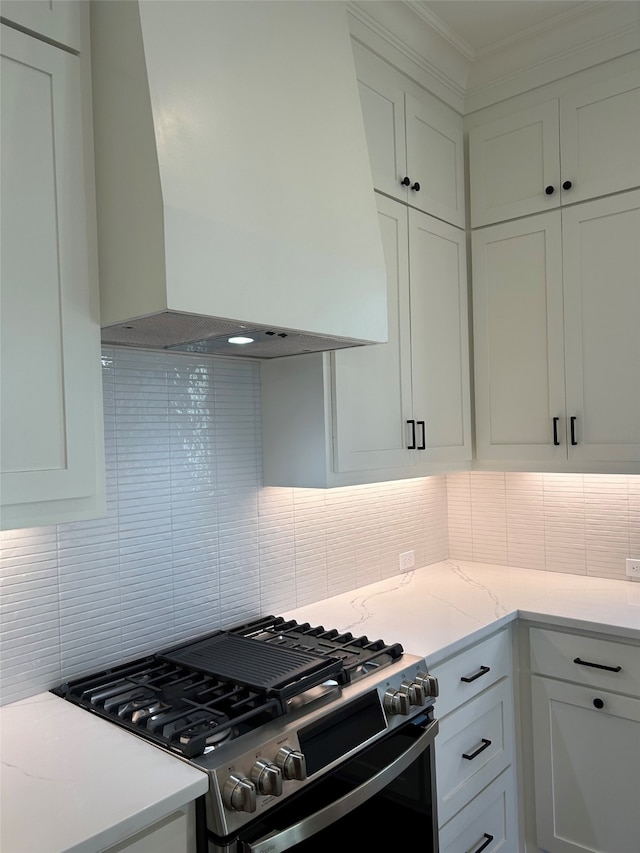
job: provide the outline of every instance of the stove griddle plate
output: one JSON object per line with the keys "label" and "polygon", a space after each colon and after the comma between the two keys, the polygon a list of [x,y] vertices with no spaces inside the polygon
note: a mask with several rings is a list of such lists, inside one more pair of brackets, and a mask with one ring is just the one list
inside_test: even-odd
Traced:
{"label": "stove griddle plate", "polygon": [[278,646],[234,634],[221,633],[165,653],[160,656],[174,663],[193,668],[210,675],[230,680],[247,687],[277,694],[282,698],[288,698],[336,676],[342,672],[344,664],[341,659]]}

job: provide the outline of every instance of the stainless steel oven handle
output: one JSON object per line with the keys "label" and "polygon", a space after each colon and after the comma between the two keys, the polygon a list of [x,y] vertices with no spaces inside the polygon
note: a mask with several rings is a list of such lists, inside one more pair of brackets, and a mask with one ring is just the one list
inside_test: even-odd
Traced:
{"label": "stainless steel oven handle", "polygon": [[435,719],[426,728],[423,734],[403,753],[392,763],[377,773],[364,783],[339,799],[301,821],[279,832],[270,834],[250,844],[245,842],[242,849],[247,853],[281,853],[315,834],[336,820],[352,811],[386,786],[401,773],[426,749],[436,736],[439,726]]}

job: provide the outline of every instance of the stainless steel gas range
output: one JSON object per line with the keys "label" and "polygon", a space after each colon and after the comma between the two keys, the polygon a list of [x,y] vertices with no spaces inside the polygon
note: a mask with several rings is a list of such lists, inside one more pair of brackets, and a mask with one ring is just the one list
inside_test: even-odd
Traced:
{"label": "stainless steel gas range", "polygon": [[211,634],[126,664],[65,683],[51,692],[123,727],[209,773],[209,792],[197,802],[197,853],[297,853],[347,849],[344,839],[356,836],[358,849],[376,849],[387,840],[392,844],[400,827],[420,826],[420,853],[438,853],[433,745],[439,727],[434,712],[438,686],[422,658],[405,654],[402,646],[269,616]]}

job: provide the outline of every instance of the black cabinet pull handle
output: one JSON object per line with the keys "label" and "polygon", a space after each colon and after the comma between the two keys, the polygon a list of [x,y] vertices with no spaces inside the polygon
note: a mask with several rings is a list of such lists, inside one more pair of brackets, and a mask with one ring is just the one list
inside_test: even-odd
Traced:
{"label": "black cabinet pull handle", "polygon": [[415,182],[411,187],[412,190],[416,192],[419,192],[420,190],[420,184],[419,182]]}
{"label": "black cabinet pull handle", "polygon": [[420,445],[416,448],[419,450],[426,450],[426,426],[424,420],[417,421],[417,425],[421,427],[422,439]]}
{"label": "black cabinet pull handle", "polygon": [[574,659],[574,663],[577,664],[600,669],[608,671],[617,673],[623,670],[621,666],[614,667],[581,660],[579,657]]}
{"label": "black cabinet pull handle", "polygon": [[554,186],[550,185],[549,185],[545,187],[545,192],[547,195],[551,195],[553,194],[555,190]]}
{"label": "black cabinet pull handle", "polygon": [[577,445],[578,441],[577,443],[575,432],[575,426],[577,418],[573,415],[570,419],[571,441],[571,445]]}
{"label": "black cabinet pull handle", "polygon": [[409,186],[411,183],[410,178],[407,176],[406,176],[400,181],[401,185],[405,186]]}
{"label": "black cabinet pull handle", "polygon": [[492,742],[488,739],[482,737],[482,745],[476,749],[473,753],[463,753],[462,757],[468,760],[472,760],[490,746]]}
{"label": "black cabinet pull handle", "polygon": [[466,851],[466,853],[480,853],[494,840],[494,836],[487,833],[483,833],[483,839],[485,839],[481,845],[481,846],[473,850]]}
{"label": "black cabinet pull handle", "polygon": [[411,442],[407,448],[411,450],[416,449],[416,424],[415,420],[411,419],[406,422],[411,426],[412,430],[412,438]]}
{"label": "black cabinet pull handle", "polygon": [[563,182],[562,187],[564,190],[568,190],[571,189],[572,185],[572,182],[569,180]]}
{"label": "black cabinet pull handle", "polygon": [[482,665],[477,673],[471,676],[465,676],[460,678],[461,682],[470,683],[474,681],[490,671],[490,667]]}
{"label": "black cabinet pull handle", "polygon": [[594,707],[598,709],[602,709],[604,707],[604,703],[602,699],[600,698],[594,698],[593,703]]}
{"label": "black cabinet pull handle", "polygon": [[560,442],[558,436],[558,427],[559,417],[553,417],[553,442],[554,446],[559,446]]}

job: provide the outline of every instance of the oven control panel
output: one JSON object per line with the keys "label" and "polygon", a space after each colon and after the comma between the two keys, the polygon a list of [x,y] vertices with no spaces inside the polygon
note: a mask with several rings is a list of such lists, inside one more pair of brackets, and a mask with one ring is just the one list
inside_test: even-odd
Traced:
{"label": "oven control panel", "polygon": [[201,765],[211,773],[214,797],[222,806],[218,815],[209,815],[215,824],[214,831],[223,836],[234,832],[308,783],[315,780],[387,733],[409,723],[433,705],[438,693],[437,679],[429,675],[424,660],[404,656],[402,660],[371,677],[367,676],[343,687],[336,687],[323,699],[312,701],[215,750]]}

